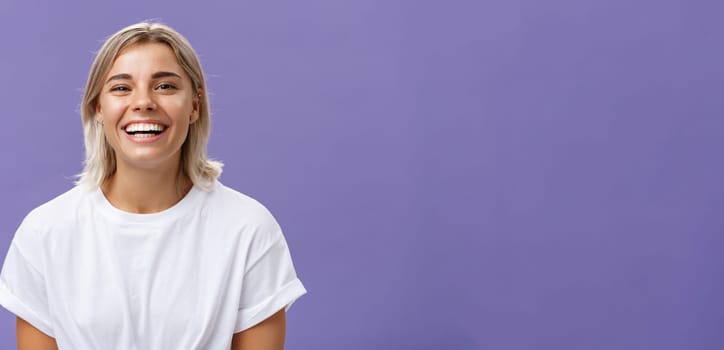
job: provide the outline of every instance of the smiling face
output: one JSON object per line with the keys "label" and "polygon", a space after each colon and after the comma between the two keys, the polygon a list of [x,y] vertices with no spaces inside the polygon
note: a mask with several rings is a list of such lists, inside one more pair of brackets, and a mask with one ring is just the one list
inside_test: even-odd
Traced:
{"label": "smiling face", "polygon": [[199,113],[198,91],[194,91],[191,80],[180,65],[173,51],[169,46],[159,43],[142,43],[129,46],[120,51],[104,81],[100,94],[96,114],[98,121],[102,122],[105,137],[115,152],[116,162],[119,170],[128,167],[148,169],[178,168],[181,147],[186,139],[190,125],[197,120]]}

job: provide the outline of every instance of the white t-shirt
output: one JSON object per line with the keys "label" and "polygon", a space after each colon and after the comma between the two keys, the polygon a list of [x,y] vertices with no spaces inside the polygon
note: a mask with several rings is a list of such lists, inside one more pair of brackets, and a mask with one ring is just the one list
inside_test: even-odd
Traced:
{"label": "white t-shirt", "polygon": [[124,349],[229,349],[233,334],[249,328],[291,304],[307,292],[296,275],[286,241],[275,219],[266,208],[253,199],[231,189],[217,181],[212,191],[206,192],[195,187],[176,205],[161,212],[149,214],[134,214],[117,209],[109,203],[101,191],[78,186],[30,212],[20,226],[13,239],[0,274],[0,304],[56,340],[60,349]]}

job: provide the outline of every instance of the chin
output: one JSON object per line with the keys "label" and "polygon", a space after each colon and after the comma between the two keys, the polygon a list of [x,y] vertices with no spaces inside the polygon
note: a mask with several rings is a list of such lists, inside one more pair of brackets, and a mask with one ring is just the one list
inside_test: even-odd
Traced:
{"label": "chin", "polygon": [[178,158],[174,159],[173,155],[144,154],[142,155],[138,155],[123,157],[123,162],[126,166],[131,168],[146,169],[148,170],[153,169],[162,168],[170,162],[174,160],[178,163]]}

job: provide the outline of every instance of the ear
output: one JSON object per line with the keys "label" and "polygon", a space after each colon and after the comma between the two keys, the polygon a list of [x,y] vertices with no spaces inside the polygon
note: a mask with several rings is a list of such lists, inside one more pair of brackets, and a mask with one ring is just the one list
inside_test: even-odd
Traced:
{"label": "ear", "polygon": [[100,104],[97,104],[95,109],[95,113],[94,118],[97,123],[101,123],[102,125],[102,112],[100,106]]}
{"label": "ear", "polygon": [[194,123],[198,120],[200,113],[201,101],[201,97],[202,91],[199,87],[193,97],[192,108],[192,110],[190,118],[190,124]]}

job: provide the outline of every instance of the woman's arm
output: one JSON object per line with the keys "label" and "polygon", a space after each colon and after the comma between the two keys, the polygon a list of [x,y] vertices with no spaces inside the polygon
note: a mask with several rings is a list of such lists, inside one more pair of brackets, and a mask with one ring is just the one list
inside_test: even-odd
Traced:
{"label": "woman's arm", "polygon": [[284,348],[286,322],[285,315],[285,309],[281,310],[258,324],[241,332],[234,334],[232,341],[231,350],[283,350]]}
{"label": "woman's arm", "polygon": [[18,350],[58,350],[56,340],[40,331],[29,323],[17,316],[16,321],[16,337]]}

